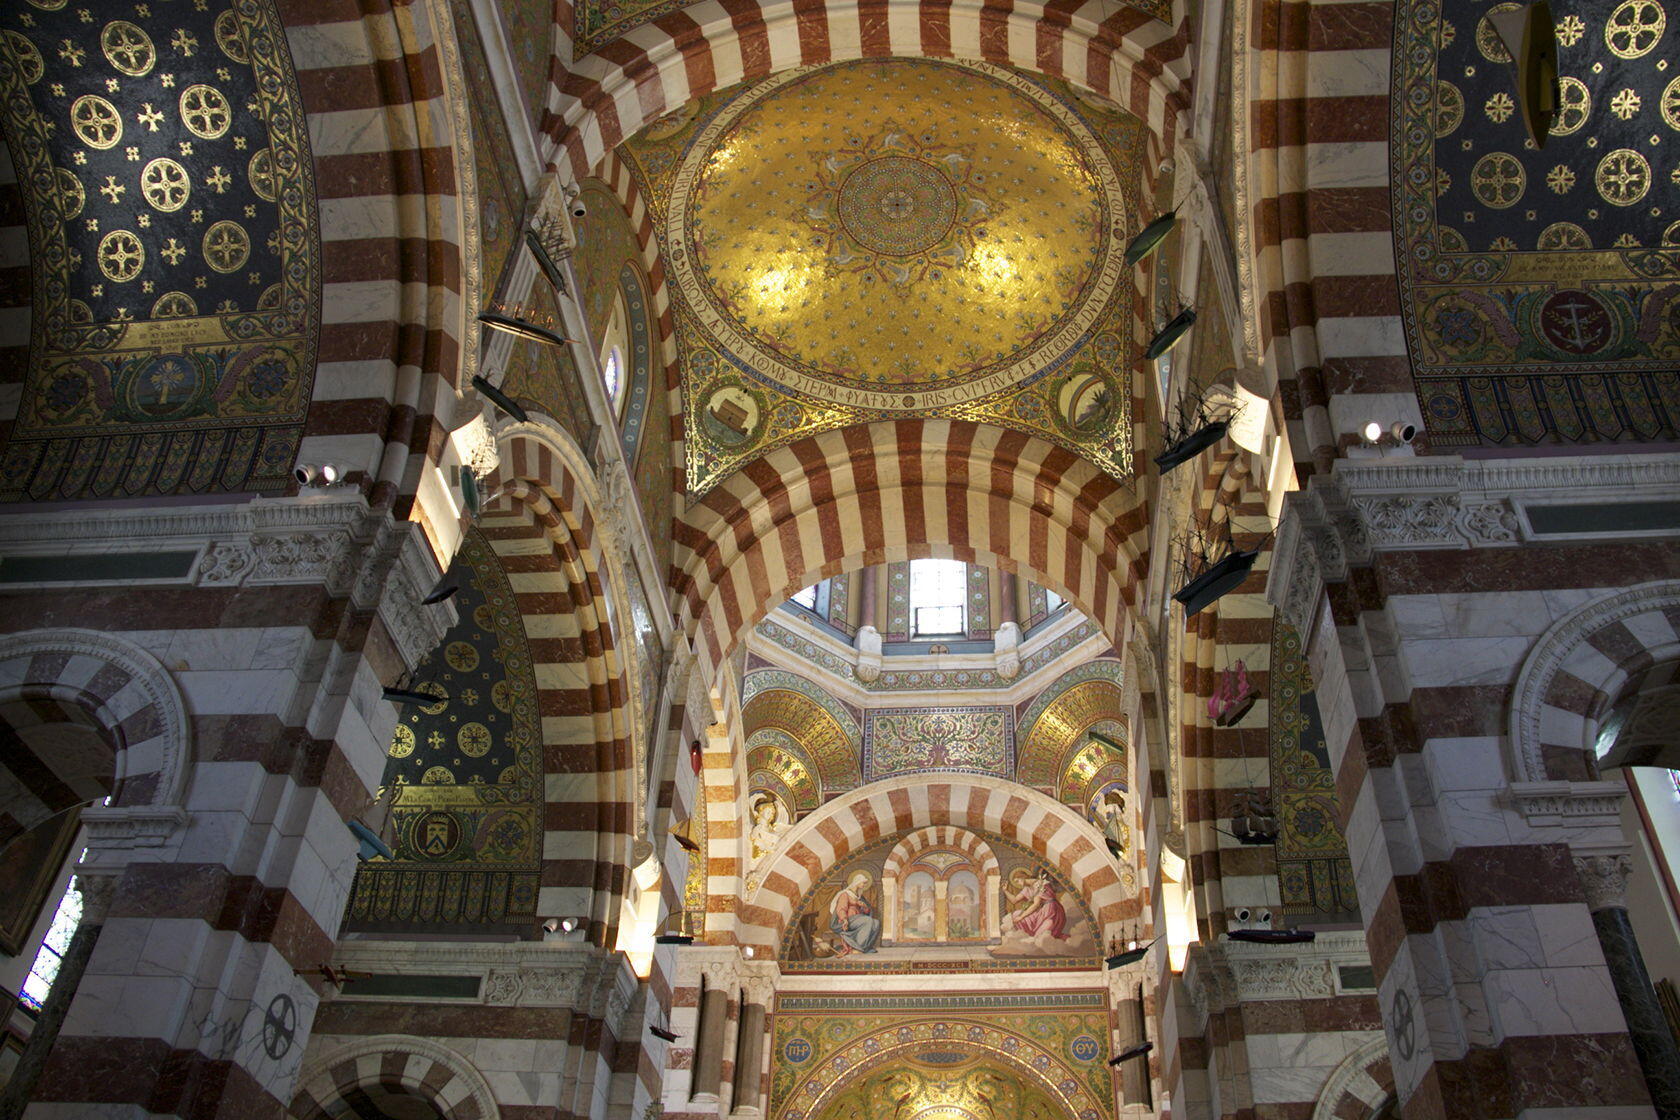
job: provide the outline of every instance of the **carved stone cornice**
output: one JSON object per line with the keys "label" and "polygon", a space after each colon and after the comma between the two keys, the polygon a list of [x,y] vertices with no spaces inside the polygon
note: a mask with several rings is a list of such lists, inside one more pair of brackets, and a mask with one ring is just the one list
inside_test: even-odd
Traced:
{"label": "carved stone cornice", "polygon": [[1594,911],[1617,907],[1625,909],[1627,905],[1626,886],[1632,867],[1630,856],[1624,854],[1607,855],[1575,856],[1574,864],[1585,893],[1589,910]]}
{"label": "carved stone cornice", "polygon": [[1567,844],[1576,857],[1615,856],[1628,850],[1620,822],[1621,804],[1629,793],[1623,781],[1574,782],[1558,780],[1535,782],[1514,781],[1508,788],[1507,795],[1511,804],[1534,832],[1536,841]]}
{"label": "carved stone cornice", "polygon": [[1680,488],[1680,455],[1638,455],[1608,460],[1598,457],[1511,461],[1468,461],[1451,456],[1337,460],[1330,475],[1313,476],[1306,489],[1286,496],[1267,591],[1268,600],[1298,629],[1307,630],[1315,620],[1317,601],[1325,583],[1345,580],[1349,565],[1368,564],[1377,552],[1505,547],[1520,545],[1532,536],[1523,510],[1531,503],[1592,504],[1643,495],[1665,496]]}
{"label": "carved stone cornice", "polygon": [[[333,958],[341,967],[368,971],[381,975],[475,975],[482,978],[477,1002],[493,1006],[564,1007],[599,1017],[612,1011],[615,1023],[634,991],[635,981],[623,955],[583,943],[559,942],[523,942],[492,944],[450,943],[409,943],[390,941],[341,941]],[[628,984],[629,994],[613,996]],[[355,997],[353,986],[343,994]]]}

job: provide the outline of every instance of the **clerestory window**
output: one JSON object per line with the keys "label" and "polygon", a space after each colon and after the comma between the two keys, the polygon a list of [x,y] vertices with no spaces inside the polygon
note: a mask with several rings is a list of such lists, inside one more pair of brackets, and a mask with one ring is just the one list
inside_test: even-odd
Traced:
{"label": "clerestory window", "polygon": [[913,638],[957,637],[966,633],[966,602],[967,564],[954,560],[917,560],[910,563],[910,600]]}

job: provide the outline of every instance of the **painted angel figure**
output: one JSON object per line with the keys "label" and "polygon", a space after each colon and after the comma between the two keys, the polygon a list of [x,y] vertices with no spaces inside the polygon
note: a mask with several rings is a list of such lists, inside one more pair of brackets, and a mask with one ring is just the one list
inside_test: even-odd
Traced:
{"label": "painted angel figure", "polygon": [[1066,913],[1058,898],[1054,885],[1045,871],[1036,874],[1021,866],[1011,874],[1005,892],[1012,909],[1004,918],[1005,928],[1011,928],[1030,938],[1038,935],[1041,930],[1048,928],[1052,937],[1058,940],[1066,940]]}

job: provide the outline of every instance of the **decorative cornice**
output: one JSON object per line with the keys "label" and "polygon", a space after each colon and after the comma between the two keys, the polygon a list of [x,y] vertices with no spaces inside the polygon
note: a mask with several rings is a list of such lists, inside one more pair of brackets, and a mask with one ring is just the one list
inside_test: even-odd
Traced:
{"label": "decorative cornice", "polygon": [[1620,824],[1621,803],[1629,794],[1626,786],[1621,780],[1584,782],[1556,781],[1527,782],[1513,781],[1507,791],[1511,804],[1531,828],[1551,842],[1566,843],[1577,857],[1616,855],[1628,849]]}
{"label": "decorative cornice", "polygon": [[[601,1015],[614,1008],[620,1014],[630,997],[613,998],[613,993],[625,987],[624,974],[628,974],[632,994],[635,982],[622,955],[579,942],[522,942],[491,944],[378,941],[340,941],[335,958],[343,967],[397,975],[476,975],[483,978],[477,1001],[491,1006],[564,1007]],[[354,998],[354,988],[344,993]]]}

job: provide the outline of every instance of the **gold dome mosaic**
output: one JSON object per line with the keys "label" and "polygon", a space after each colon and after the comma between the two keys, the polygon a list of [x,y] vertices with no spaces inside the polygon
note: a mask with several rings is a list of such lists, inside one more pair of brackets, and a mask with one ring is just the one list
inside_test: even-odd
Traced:
{"label": "gold dome mosaic", "polygon": [[893,416],[954,416],[1024,427],[1082,451],[1119,476],[1130,472],[1131,291],[1121,254],[1135,220],[1142,126],[1122,112],[1087,105],[1063,84],[983,63],[882,58],[795,70],[703,99],[654,124],[625,146],[628,159],[656,201],[659,230],[674,281],[687,413],[690,489],[701,492],[749,457],[816,431]]}

